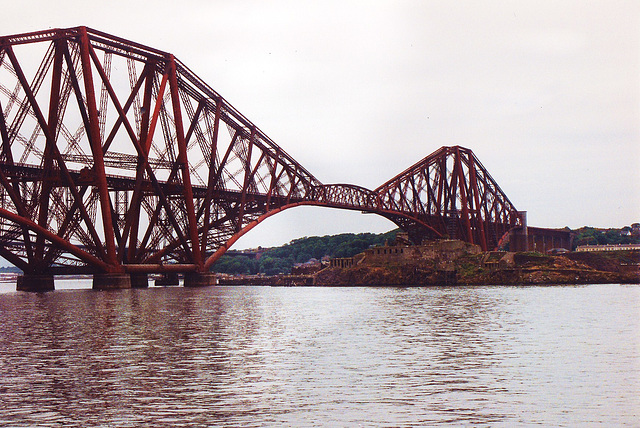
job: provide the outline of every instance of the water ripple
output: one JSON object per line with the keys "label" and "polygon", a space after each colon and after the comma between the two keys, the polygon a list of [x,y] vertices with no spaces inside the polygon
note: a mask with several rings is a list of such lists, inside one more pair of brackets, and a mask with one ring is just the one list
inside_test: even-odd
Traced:
{"label": "water ripple", "polygon": [[70,427],[75,426],[159,427],[214,426],[506,426],[521,425],[568,426],[635,426],[640,408],[640,322],[637,316],[640,306],[639,287],[593,286],[589,287],[367,288],[294,288],[244,287],[193,289],[175,288],[102,292],[79,290],[41,294],[17,293],[0,294],[0,426]]}

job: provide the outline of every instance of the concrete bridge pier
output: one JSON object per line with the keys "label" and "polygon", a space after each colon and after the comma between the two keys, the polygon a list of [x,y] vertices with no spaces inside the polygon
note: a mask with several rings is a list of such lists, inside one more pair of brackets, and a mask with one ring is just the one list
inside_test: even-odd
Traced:
{"label": "concrete bridge pier", "polygon": [[147,288],[149,287],[149,283],[148,274],[144,273],[131,273],[130,276],[131,288]]}
{"label": "concrete bridge pier", "polygon": [[185,273],[184,280],[184,287],[201,287],[215,285],[217,284],[217,279],[215,273],[207,272],[208,273],[189,272]]}
{"label": "concrete bridge pier", "polygon": [[54,276],[45,274],[25,274],[18,276],[16,287],[17,291],[40,292],[52,291],[55,289],[54,284]]}
{"label": "concrete bridge pier", "polygon": [[99,274],[93,274],[93,289],[97,290],[129,289],[132,288],[132,280],[131,275],[122,273],[103,273]]}

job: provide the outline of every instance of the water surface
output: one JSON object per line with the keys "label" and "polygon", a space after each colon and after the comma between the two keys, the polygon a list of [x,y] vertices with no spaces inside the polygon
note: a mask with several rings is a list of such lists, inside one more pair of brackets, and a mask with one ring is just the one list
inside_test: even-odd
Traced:
{"label": "water surface", "polygon": [[[0,426],[66,427],[71,426],[421,426],[638,426],[640,403],[640,292],[639,286],[595,285],[550,287],[335,288],[216,287],[189,289],[179,287],[101,292],[85,289],[69,289],[46,293],[3,292],[0,296]],[[75,282],[59,288],[81,288],[87,285]]]}

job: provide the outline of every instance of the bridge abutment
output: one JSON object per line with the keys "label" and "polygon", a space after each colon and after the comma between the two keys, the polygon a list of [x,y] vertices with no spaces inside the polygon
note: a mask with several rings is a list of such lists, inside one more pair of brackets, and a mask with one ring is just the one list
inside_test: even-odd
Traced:
{"label": "bridge abutment", "polygon": [[131,275],[127,274],[115,274],[110,273],[106,274],[93,274],[93,290],[98,290],[128,289],[132,288],[132,280]]}
{"label": "bridge abutment", "polygon": [[54,284],[54,275],[30,274],[25,274],[18,276],[16,287],[17,291],[40,292],[52,291],[55,289]]}
{"label": "bridge abutment", "polygon": [[201,287],[215,285],[217,284],[217,279],[215,273],[209,273],[211,272],[203,273],[193,272],[185,273],[184,280],[184,287]]}
{"label": "bridge abutment", "polygon": [[144,273],[134,273],[129,276],[131,277],[130,278],[131,288],[147,288],[149,287],[149,283],[148,274]]}

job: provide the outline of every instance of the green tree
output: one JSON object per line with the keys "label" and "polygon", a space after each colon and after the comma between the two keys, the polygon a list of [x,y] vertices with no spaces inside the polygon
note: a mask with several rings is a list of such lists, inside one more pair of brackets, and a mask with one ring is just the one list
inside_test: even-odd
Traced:
{"label": "green tree", "polygon": [[290,273],[294,263],[303,263],[312,258],[320,259],[326,256],[333,257],[351,257],[375,245],[380,245],[387,241],[394,241],[397,229],[386,233],[380,234],[367,233],[355,234],[350,233],[324,236],[305,237],[293,240],[283,246],[269,249],[264,252],[259,260],[255,260],[239,255],[232,256],[224,254],[212,269],[217,272],[234,274],[261,273],[272,275],[284,273]]}

